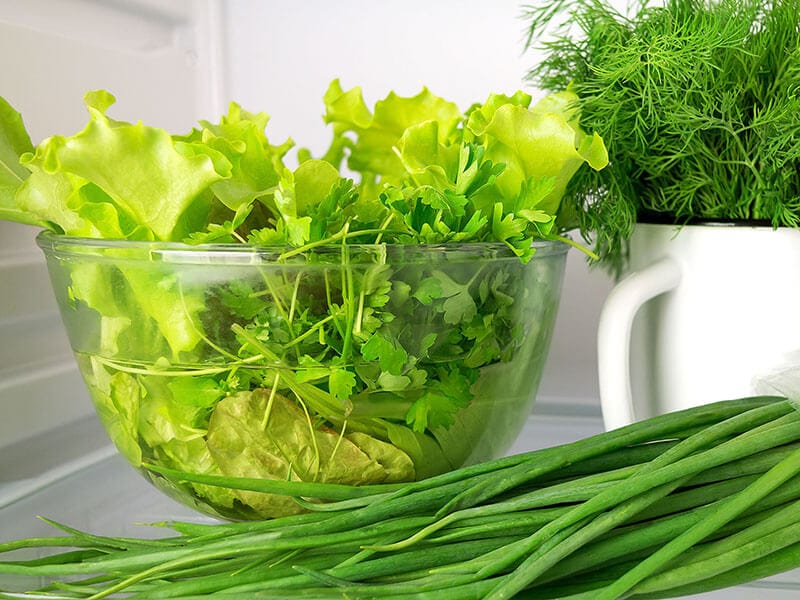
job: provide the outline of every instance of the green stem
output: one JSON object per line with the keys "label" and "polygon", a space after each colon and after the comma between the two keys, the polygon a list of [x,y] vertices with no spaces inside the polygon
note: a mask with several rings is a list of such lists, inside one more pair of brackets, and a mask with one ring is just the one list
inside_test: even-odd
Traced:
{"label": "green stem", "polygon": [[[774,447],[800,437],[800,413],[788,414],[794,420],[786,425],[774,425],[782,420],[780,406],[768,406],[751,410],[714,425],[683,441],[641,468],[639,473],[602,492],[536,532],[515,552],[509,552],[500,560],[478,565],[484,575],[497,573],[528,554],[528,558],[487,597],[493,600],[509,598],[529,585],[544,572],[545,568],[552,565],[555,553],[542,557],[533,551],[562,528],[608,509],[612,510],[567,542],[558,556],[566,556],[613,526],[623,522],[665,495],[697,473],[763,449]],[[741,430],[746,433],[703,452],[694,453]],[[753,439],[753,431],[763,432],[757,439]],[[758,425],[755,430],[749,429],[754,425]]]}
{"label": "green stem", "polygon": [[[502,478],[493,479],[480,486],[474,486],[466,490],[441,510],[442,514],[480,503],[522,484],[584,459],[600,456],[608,452],[646,441],[663,440],[670,434],[682,433],[689,427],[703,425],[703,414],[714,415],[714,421],[719,422],[750,412],[750,419],[754,416],[750,411],[764,406],[767,416],[797,413],[786,400],[766,397],[742,399],[737,412],[731,411],[724,415],[718,409],[722,407],[720,403],[707,404],[681,413],[661,415],[608,432],[580,440],[569,445],[570,451],[568,456],[557,448],[551,452],[542,452],[533,468],[528,464],[520,464]],[[764,418],[764,413],[756,413],[757,418]],[[734,405],[728,405],[727,409],[734,409]]]}
{"label": "green stem", "polygon": [[284,348],[289,348],[294,346],[316,333],[329,322],[339,317],[340,313],[332,313],[317,322],[300,335],[295,338],[290,342],[284,344]]}
{"label": "green stem", "polygon": [[614,600],[621,597],[639,583],[685,551],[710,535],[719,528],[738,516],[745,510],[765,497],[789,479],[800,472],[800,449],[771,469],[750,486],[732,498],[706,519],[697,524],[665,545],[612,584],[598,593],[596,600]]}
{"label": "green stem", "polygon": [[91,358],[97,362],[114,370],[131,374],[150,375],[160,375],[172,377],[192,377],[225,373],[239,367],[255,364],[260,366],[264,359],[264,355],[253,355],[219,367],[196,368],[186,369],[165,369],[150,367],[139,367],[133,366],[128,362],[122,362],[96,355]]}
{"label": "green stem", "polygon": [[593,261],[600,261],[600,256],[584,245],[573,240],[567,236],[556,234],[551,234],[544,239],[563,242],[576,249],[577,249],[583,253]]}
{"label": "green stem", "polygon": [[697,582],[733,569],[745,568],[748,563],[783,548],[800,542],[800,511],[796,502],[752,527],[714,543],[704,545],[703,550],[684,563],[646,579],[634,589],[636,593],[645,593],[665,590]]}

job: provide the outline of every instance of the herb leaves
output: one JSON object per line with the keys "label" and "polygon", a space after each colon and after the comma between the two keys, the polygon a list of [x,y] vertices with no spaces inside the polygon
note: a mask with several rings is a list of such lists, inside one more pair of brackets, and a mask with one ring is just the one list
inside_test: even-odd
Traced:
{"label": "herb leaves", "polygon": [[610,167],[601,171],[581,170],[570,183],[567,201],[583,230],[596,238],[597,248],[613,268],[624,262],[625,242],[635,221],[654,217],[680,224],[694,218],[722,220],[760,220],[779,226],[800,226],[800,31],[797,26],[800,3],[796,0],[668,0],[662,4],[647,1],[637,4],[631,15],[621,13],[602,0],[565,0],[542,7],[529,7],[526,18],[530,26],[530,45],[542,44],[546,56],[532,68],[529,78],[547,89],[561,89],[568,84],[577,95],[582,125],[600,134],[609,147]]}

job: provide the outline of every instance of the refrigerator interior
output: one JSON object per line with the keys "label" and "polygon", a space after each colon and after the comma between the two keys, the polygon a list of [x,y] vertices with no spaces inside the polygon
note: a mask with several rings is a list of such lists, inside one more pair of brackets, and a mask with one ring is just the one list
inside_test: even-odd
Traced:
{"label": "refrigerator interior", "polygon": [[[216,119],[233,99],[249,110],[269,112],[268,136],[278,142],[289,136],[318,154],[324,151],[329,137],[321,118],[323,94],[330,80],[339,77],[345,86],[362,86],[369,103],[393,90],[409,96],[425,85],[465,107],[493,91],[509,93],[526,86],[523,78],[535,55],[523,52],[524,31],[519,1],[445,0],[437,3],[409,0],[323,2],[316,0],[300,3],[248,0],[119,0],[111,3],[88,0],[0,1],[0,93],[21,111],[35,143],[53,133],[70,134],[82,128],[87,118],[81,99],[85,91],[104,87],[119,99],[109,113],[120,119],[139,120],[175,131],[188,131],[199,118]],[[118,456],[96,418],[76,368],[51,292],[43,259],[32,228],[0,221],[0,450],[0,541],[52,533],[39,515],[91,532],[118,535],[162,535],[164,530],[140,525],[172,519],[208,520],[160,494]],[[551,353],[536,406],[512,452],[555,445],[602,431],[602,422],[597,398],[595,337],[599,311],[612,283],[602,271],[588,268],[581,254],[571,251]],[[796,598],[800,575],[788,574],[749,586],[696,597],[709,599]]]}

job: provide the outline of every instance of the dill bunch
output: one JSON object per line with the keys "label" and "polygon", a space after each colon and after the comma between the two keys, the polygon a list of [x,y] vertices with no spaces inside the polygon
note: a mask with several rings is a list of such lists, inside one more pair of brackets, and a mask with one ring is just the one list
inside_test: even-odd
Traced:
{"label": "dill bunch", "polygon": [[682,224],[704,220],[764,222],[776,226],[800,227],[800,0],[667,0],[658,4],[643,0],[624,13],[603,0],[557,0],[524,9],[528,30],[527,48],[544,49],[544,58],[531,69],[527,78],[543,90],[571,88],[578,96],[583,128],[600,134],[608,147],[610,165],[601,171],[583,170],[572,180],[566,200],[573,224],[592,240],[605,264],[618,273],[625,263],[628,238],[636,221],[652,221]]}

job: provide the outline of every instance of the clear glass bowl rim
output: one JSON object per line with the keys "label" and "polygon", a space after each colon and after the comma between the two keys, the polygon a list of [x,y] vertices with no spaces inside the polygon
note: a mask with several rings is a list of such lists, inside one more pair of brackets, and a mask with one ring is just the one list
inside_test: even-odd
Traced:
{"label": "clear glass bowl rim", "polygon": [[[136,258],[159,256],[163,259],[167,257],[169,262],[190,264],[201,262],[210,257],[222,259],[229,256],[235,263],[245,258],[258,258],[260,263],[279,262],[288,257],[315,255],[331,256],[339,255],[345,247],[351,260],[367,256],[386,255],[388,263],[394,257],[403,262],[420,262],[429,260],[432,256],[462,260],[518,259],[508,246],[500,242],[451,242],[436,244],[325,244],[301,250],[290,246],[256,246],[238,243],[190,244],[179,242],[125,240],[78,237],[45,230],[37,235],[36,242],[46,255],[65,257],[72,255],[104,257],[104,251],[123,250],[137,251]],[[559,240],[536,240],[531,244],[535,250],[534,259],[565,254],[571,245]]]}

